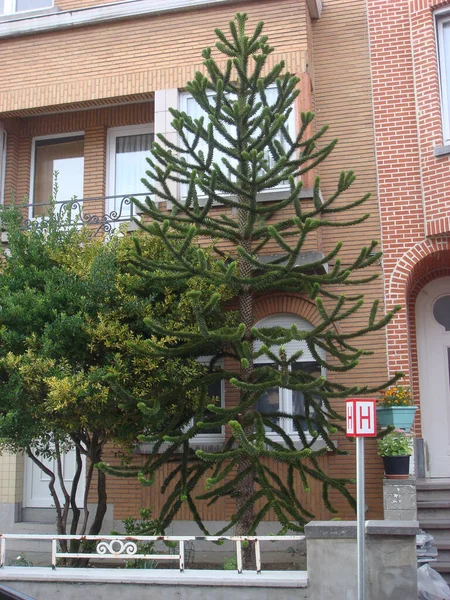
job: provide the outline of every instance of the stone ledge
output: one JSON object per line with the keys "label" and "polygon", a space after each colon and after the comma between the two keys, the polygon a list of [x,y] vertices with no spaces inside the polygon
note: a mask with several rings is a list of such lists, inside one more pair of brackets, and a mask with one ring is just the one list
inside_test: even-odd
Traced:
{"label": "stone ledge", "polygon": [[305,527],[305,535],[307,539],[356,539],[357,535],[356,521],[338,521],[330,523],[329,521],[315,521],[308,523]]}
{"label": "stone ledge", "polygon": [[434,149],[434,156],[437,157],[445,156],[450,154],[450,145],[446,145],[442,146],[435,146]]}
{"label": "stone ledge", "polygon": [[370,520],[366,522],[366,532],[368,535],[401,536],[414,536],[420,533],[419,522],[412,520],[411,521],[403,520],[399,521],[395,520],[390,521],[378,520]]}
{"label": "stone ledge", "polygon": [[[356,539],[357,535],[357,528],[356,521],[345,521],[337,522],[318,521],[308,523],[305,527],[305,535],[307,539]],[[376,536],[376,535],[391,536],[414,536],[421,532],[417,521],[400,521],[394,520],[390,521],[376,520],[370,520],[366,522],[366,534]]]}
{"label": "stone ledge", "polygon": [[308,584],[308,576],[306,571],[263,571],[260,575],[254,571],[244,572],[240,574],[234,571],[200,570],[186,570],[181,573],[175,569],[159,569],[155,570],[141,569],[105,569],[79,568],[58,568],[54,569],[37,567],[5,567],[0,570],[0,581],[10,582],[15,581],[97,583],[125,583],[182,586],[184,585],[226,587],[257,587],[284,588],[306,588]]}

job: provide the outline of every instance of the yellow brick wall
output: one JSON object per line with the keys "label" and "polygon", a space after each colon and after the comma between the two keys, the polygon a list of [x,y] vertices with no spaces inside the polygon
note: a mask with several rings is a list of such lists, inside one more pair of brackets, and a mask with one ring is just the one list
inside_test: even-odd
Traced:
{"label": "yellow brick wall", "polygon": [[[344,197],[355,199],[368,192],[372,194],[371,199],[362,206],[348,214],[343,213],[334,217],[337,222],[369,212],[371,216],[369,220],[350,229],[341,230],[337,228],[322,231],[323,251],[331,250],[337,240],[344,240],[344,247],[341,255],[345,265],[357,256],[361,247],[368,244],[372,239],[380,240],[380,226],[379,221],[371,94],[371,85],[367,27],[366,4],[364,0],[327,0],[320,20],[312,23],[314,64],[315,102],[318,127],[329,123],[329,129],[323,138],[326,142],[338,137],[339,142],[335,150],[319,168],[322,192],[326,198],[335,188],[340,171],[353,169],[358,177],[350,192]],[[358,346],[375,352],[374,356],[362,358],[357,368],[347,375],[333,376],[337,380],[349,384],[354,383],[376,385],[387,379],[385,330],[370,334],[358,342]],[[369,508],[369,518],[382,518],[382,463],[376,452],[376,441],[369,438],[366,443],[366,502]],[[365,310],[342,324],[344,330],[361,327],[373,300],[380,299],[380,315],[384,312],[382,277],[360,289],[342,289],[347,293],[364,291],[365,297]],[[350,450],[351,454],[348,458],[337,457],[330,459],[330,471],[336,475],[353,477],[355,472],[355,448],[342,435],[339,446]],[[364,276],[381,273],[382,265],[368,269]],[[336,504],[349,514],[345,503],[338,499]]]}
{"label": "yellow brick wall", "polygon": [[266,30],[277,43],[277,51],[270,61],[279,61],[283,56],[292,72],[303,72],[306,59],[305,4],[296,0],[267,0],[262,3],[248,0],[239,4],[178,13],[171,13],[105,24],[0,40],[0,53],[2,65],[0,76],[0,114],[27,109],[145,93],[149,91],[183,86],[201,66],[201,49],[215,43],[213,32],[215,27],[225,28],[237,10],[250,13],[250,27],[262,18],[266,23]]}
{"label": "yellow brick wall", "polygon": [[[319,169],[322,192],[326,198],[334,190],[341,169],[355,169],[358,177],[353,189],[345,197],[355,199],[370,190],[373,195],[369,203],[351,213],[352,218],[371,211],[372,218],[351,230],[327,229],[313,243],[314,248],[331,249],[337,240],[344,239],[343,261],[348,263],[355,257],[362,245],[380,237],[377,204],[369,61],[364,0],[326,0],[321,20],[310,23],[306,15],[304,3],[297,0],[267,0],[263,3],[247,1],[231,6],[130,21],[0,42],[0,51],[7,57],[5,73],[0,76],[7,84],[0,92],[0,111],[20,111],[59,104],[143,93],[166,88],[182,87],[200,65],[200,49],[214,42],[213,29],[217,26],[223,27],[237,10],[249,12],[252,24],[261,19],[266,20],[266,31],[276,49],[272,60],[286,59],[289,71],[300,74],[308,70],[302,81],[302,111],[316,106],[318,127],[329,123],[330,128],[323,140],[340,139],[338,148]],[[81,130],[86,131],[85,195],[102,195],[104,191],[106,128],[116,125],[153,121],[151,104],[135,105],[5,121],[10,130],[6,194],[13,186],[19,198],[28,192],[31,136]],[[162,502],[158,487],[142,488],[136,481],[108,478],[109,500],[115,504],[115,517],[120,519],[138,512],[139,507],[151,505],[157,515]],[[381,331],[367,337],[362,343],[363,348],[377,351],[375,356],[363,359],[360,366],[349,375],[331,376],[346,383],[377,384],[386,377],[385,334]],[[382,516],[381,489],[381,460],[376,455],[374,441],[367,441],[367,501],[370,519]],[[354,450],[341,435],[339,446],[353,452],[347,459],[328,454],[321,461],[323,467],[338,476],[354,476]],[[267,312],[297,311],[299,297],[274,296],[265,303]],[[210,508],[202,507],[206,518],[222,520],[229,517],[234,510],[233,501],[222,501]],[[320,519],[329,516],[322,506],[319,487],[314,483],[306,503]],[[366,293],[366,307],[375,298],[384,298],[380,280],[358,289]],[[344,330],[361,327],[364,321],[359,314],[342,326]],[[346,504],[338,497],[336,503],[343,517],[353,517]],[[31,68],[36,75],[35,85],[31,86],[26,75]],[[109,448],[106,458],[114,461],[114,449]],[[176,518],[190,518],[186,508]],[[308,39],[314,60],[308,59]],[[348,218],[345,213],[332,218],[339,220]],[[14,70],[10,65],[14,55],[16,62]],[[367,275],[373,274],[378,269],[369,269]],[[186,34],[193,40],[185,44]],[[343,413],[343,402],[338,406]]]}
{"label": "yellow brick wall", "polygon": [[24,461],[23,455],[19,454],[18,455],[5,452],[0,455],[0,503],[14,503],[21,502],[23,498]]}

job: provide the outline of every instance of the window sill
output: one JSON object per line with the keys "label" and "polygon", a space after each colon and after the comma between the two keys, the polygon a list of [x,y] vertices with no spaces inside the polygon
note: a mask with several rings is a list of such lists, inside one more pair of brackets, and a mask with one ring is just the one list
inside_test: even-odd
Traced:
{"label": "window sill", "polygon": [[444,156],[445,156],[450,154],[450,144],[442,146],[435,146],[434,149],[434,156],[438,158]]}
{"label": "window sill", "polygon": [[[225,440],[223,436],[218,435],[216,439],[210,438],[201,439],[201,438],[195,440],[191,442],[190,447],[194,450],[201,449],[210,452],[219,452],[223,450]],[[150,443],[141,444],[135,448],[134,453],[140,455],[151,454],[153,450],[154,444]],[[168,444],[162,444],[159,451],[161,453],[165,451],[169,447]]]}
{"label": "window sill", "polygon": [[[273,189],[266,191],[260,193],[257,197],[257,202],[275,202],[285,199],[289,190],[289,187],[281,187],[278,189]],[[309,200],[313,198],[314,188],[302,188],[300,195],[300,200]],[[206,202],[206,196],[199,196],[199,205],[204,206]],[[238,198],[234,196],[224,196],[225,199],[234,200],[234,201]],[[213,202],[213,206],[222,206],[222,202]],[[180,200],[185,202],[186,196],[182,196]],[[235,211],[236,207],[231,210]],[[321,198],[323,202],[322,195]]]}
{"label": "window sill", "polygon": [[[200,449],[209,452],[219,452],[223,450],[225,439],[218,436],[217,440],[209,439],[198,439],[192,442],[190,446],[193,450]],[[153,450],[154,445],[150,443],[146,444],[145,443],[135,447],[134,454],[142,455],[151,454]],[[328,447],[327,446],[324,440],[316,440],[310,448],[314,451],[318,451]],[[294,445],[297,450],[303,449],[303,446],[300,440],[293,438]],[[160,452],[164,452],[168,448],[168,444],[163,444],[160,448]],[[282,438],[278,437],[272,438],[278,443],[284,445]],[[267,451],[272,449],[268,446],[266,446]]]}
{"label": "window sill", "polygon": [[2,25],[11,23],[20,22],[26,21],[30,19],[37,18],[45,16],[58,14],[61,10],[57,7],[50,7],[36,10],[24,11],[0,16],[0,36],[1,38]]}

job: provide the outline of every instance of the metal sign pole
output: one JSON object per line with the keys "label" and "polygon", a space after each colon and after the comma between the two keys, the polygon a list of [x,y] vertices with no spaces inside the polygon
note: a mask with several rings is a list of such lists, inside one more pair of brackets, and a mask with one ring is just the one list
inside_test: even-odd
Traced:
{"label": "metal sign pole", "polygon": [[365,600],[366,596],[365,589],[366,589],[365,582],[365,493],[364,470],[364,437],[356,437],[357,452],[356,456],[357,468],[357,567],[358,571],[357,576],[358,596],[358,600]]}

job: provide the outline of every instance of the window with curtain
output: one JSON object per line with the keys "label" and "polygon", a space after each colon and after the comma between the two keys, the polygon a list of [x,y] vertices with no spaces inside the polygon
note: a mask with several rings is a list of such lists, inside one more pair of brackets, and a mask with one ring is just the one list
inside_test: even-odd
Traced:
{"label": "window with curtain", "polygon": [[[181,97],[181,110],[183,110],[191,117],[195,120],[204,117],[204,127],[208,126],[209,120],[204,110],[199,106],[191,95],[187,93],[183,93]],[[216,149],[214,156],[214,160],[218,165],[222,171],[226,173],[226,167],[222,162],[222,158],[226,157],[232,166],[233,164],[233,159]],[[292,138],[295,133],[295,107],[291,112],[286,123],[287,130]],[[269,104],[274,105],[277,100],[277,89],[274,85],[266,90],[266,97]],[[197,151],[200,150],[206,155],[208,151],[207,143],[204,141],[200,141],[197,147]],[[268,149],[266,149],[265,154],[269,167],[273,167],[274,161]],[[230,145],[220,133],[216,131],[214,137],[224,145]],[[276,137],[283,147],[287,145],[284,137],[280,131]],[[282,182],[273,190],[281,190],[288,186],[287,182]],[[235,128],[229,124],[228,129],[229,133],[235,137]],[[187,195],[187,185],[182,186],[182,195]],[[193,141],[193,134],[188,134],[188,140]],[[235,179],[235,176],[228,172],[229,177]]]}
{"label": "window with curtain", "polygon": [[108,214],[115,212],[122,217],[129,217],[131,213],[131,206],[123,202],[124,198],[147,193],[147,189],[141,180],[145,175],[148,165],[146,159],[150,154],[150,150],[154,139],[152,126],[146,125],[127,128],[114,128],[109,131],[108,156],[109,181],[107,193],[108,197],[107,210]]}
{"label": "window with curtain", "polygon": [[443,139],[444,145],[450,145],[450,15],[449,14],[437,18],[438,52],[439,68],[441,95],[441,106],[443,133]]}
{"label": "window with curtain", "polygon": [[34,157],[32,191],[32,204],[31,217],[40,217],[48,210],[49,199],[53,197],[53,191],[56,183],[58,188],[56,202],[65,202],[75,197],[79,199],[83,197],[84,163],[84,137],[80,135],[72,136],[34,140]]}
{"label": "window with curtain", "polygon": [[[262,414],[269,414],[279,412],[288,414],[301,415],[305,413],[305,400],[303,392],[275,387],[266,391],[259,399],[257,403],[257,410]],[[306,373],[316,376],[325,375],[324,371],[311,354],[305,342],[294,340],[284,345],[288,358],[298,351],[303,349],[303,353],[291,367],[292,371],[302,370]],[[256,324],[256,328],[281,327],[289,327],[295,324],[299,330],[311,331],[314,327],[311,323],[293,314],[278,314],[263,319]],[[273,417],[273,421],[287,433],[295,436],[296,432],[292,420],[288,418]],[[271,366],[273,363],[268,362],[267,357],[262,356],[255,360],[255,367]],[[261,348],[262,342],[256,341],[254,345],[255,352]],[[272,352],[277,353],[277,348],[271,348]],[[318,354],[322,357],[323,352],[318,350]],[[307,430],[306,424],[303,429]]]}

